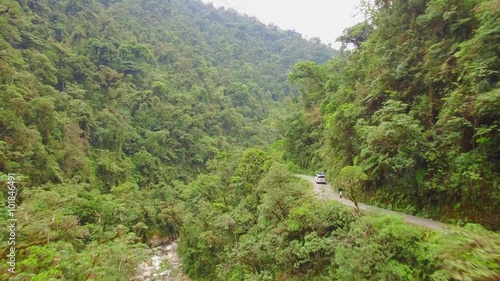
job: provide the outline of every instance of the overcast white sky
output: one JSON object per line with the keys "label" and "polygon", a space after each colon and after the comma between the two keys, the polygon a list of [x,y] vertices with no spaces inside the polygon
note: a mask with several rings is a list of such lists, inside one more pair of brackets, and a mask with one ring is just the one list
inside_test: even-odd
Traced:
{"label": "overcast white sky", "polygon": [[341,35],[344,29],[362,21],[362,17],[356,8],[359,4],[360,0],[340,0],[335,1],[331,0],[201,0],[206,3],[212,3],[217,7],[221,6],[230,7],[241,13],[247,14],[255,17],[266,24],[273,23],[283,29],[292,29],[308,37],[319,37],[325,43],[332,43],[333,47],[337,48],[341,45],[334,40]]}

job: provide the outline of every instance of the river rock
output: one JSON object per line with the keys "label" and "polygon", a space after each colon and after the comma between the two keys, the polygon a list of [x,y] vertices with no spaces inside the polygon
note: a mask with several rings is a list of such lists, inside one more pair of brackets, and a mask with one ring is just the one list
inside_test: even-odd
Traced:
{"label": "river rock", "polygon": [[155,280],[170,281],[191,281],[188,277],[183,274],[182,269],[182,264],[177,252],[178,241],[171,241],[167,243],[163,243],[157,242],[162,239],[155,239],[155,243],[151,243],[151,245],[161,243],[154,247],[151,252],[151,257],[147,260],[142,262],[137,268],[136,275],[133,281],[151,281]]}

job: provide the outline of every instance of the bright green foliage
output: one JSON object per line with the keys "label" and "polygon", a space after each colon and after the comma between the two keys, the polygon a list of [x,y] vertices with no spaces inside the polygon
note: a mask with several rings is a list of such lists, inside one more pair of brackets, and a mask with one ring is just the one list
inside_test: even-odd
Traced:
{"label": "bright green foliage", "polygon": [[467,224],[464,229],[451,229],[438,238],[439,243],[438,258],[443,268],[431,276],[435,280],[494,280],[500,278],[500,234],[489,232],[479,225]]}
{"label": "bright green foliage", "polygon": [[336,280],[430,280],[428,274],[434,270],[436,265],[432,259],[425,254],[424,234],[421,230],[405,224],[399,219],[383,216],[368,216],[362,218],[354,224],[350,231],[335,245],[335,258],[333,262],[330,276]]}
{"label": "bright green foliage", "polygon": [[[15,276],[8,280],[59,280],[63,279],[70,280],[107,280],[126,279],[135,272],[135,264],[145,257],[140,254],[142,249],[136,247],[131,243],[116,241],[112,243],[102,244],[91,244],[85,249],[78,253],[74,250],[70,244],[61,243],[61,242],[49,244],[45,246],[32,246],[22,252],[26,258],[16,264],[18,272]],[[7,275],[0,275],[6,280]],[[5,269],[1,272],[7,272]],[[119,267],[114,265],[122,265]]]}
{"label": "bright green foliage", "polygon": [[353,201],[356,207],[359,211],[358,204],[359,200],[363,197],[363,182],[368,179],[367,175],[363,172],[362,168],[358,166],[345,166],[340,172],[337,179],[338,184],[339,188],[344,188],[346,197]]}
{"label": "bright green foliage", "polygon": [[242,182],[252,185],[256,185],[263,176],[267,171],[269,164],[268,165],[269,158],[264,151],[256,149],[250,149],[245,152],[242,156],[242,158],[237,168],[236,172],[236,176],[238,176]]}

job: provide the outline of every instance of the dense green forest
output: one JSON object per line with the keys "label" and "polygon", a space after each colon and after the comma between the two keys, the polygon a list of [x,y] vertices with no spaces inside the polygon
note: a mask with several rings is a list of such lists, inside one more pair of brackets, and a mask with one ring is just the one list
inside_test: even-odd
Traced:
{"label": "dense green forest", "polygon": [[368,177],[361,188],[365,202],[434,218],[465,223],[474,222],[496,230],[500,228],[500,1],[456,0],[451,1],[375,1],[374,6],[366,6],[367,20],[347,29],[339,39],[354,50],[346,57],[337,58],[325,64],[302,62],[294,66],[289,80],[302,86],[302,103],[298,104],[296,112],[287,119],[285,146],[287,159],[292,160],[303,168],[327,169],[331,178],[336,178],[352,166],[360,170]]}
{"label": "dense green forest", "polygon": [[[205,168],[207,161],[223,152],[238,155],[243,147],[266,147],[277,139],[284,116],[284,101],[297,95],[297,90],[286,83],[288,70],[300,60],[310,60],[323,64],[334,55],[335,51],[315,40],[306,40],[298,33],[264,25],[254,18],[241,16],[234,11],[215,8],[197,1],[20,1],[0,0],[0,178],[6,183],[9,174],[14,174],[17,191],[17,280],[59,278],[74,280],[102,280],[108,275],[123,280],[130,275],[140,258],[141,246],[136,242],[144,242],[155,234],[176,235],[177,229],[162,213],[165,203],[177,190],[180,183],[191,181]],[[1,280],[6,277],[8,264],[1,262]],[[2,260],[10,249],[6,243],[1,246]],[[3,192],[0,205],[7,207],[8,194]],[[0,236],[9,237],[8,228],[1,227]],[[2,211],[2,221],[10,217]]]}
{"label": "dense green forest", "polygon": [[[355,48],[336,51],[314,38],[306,40],[298,32],[260,23],[257,19],[193,0],[0,0],[0,140],[1,220],[9,222],[0,229],[1,242],[0,280],[131,280],[139,263],[148,258],[147,245],[154,236],[178,240],[185,270],[193,280],[497,280],[500,276],[500,237],[498,233],[500,209],[498,127],[500,107],[498,82],[500,33],[498,25],[500,7],[497,1],[379,1],[365,7],[367,21],[348,29],[340,39]],[[398,218],[357,213],[338,203],[315,199],[310,183],[295,178],[291,172],[308,171],[323,168],[332,179],[347,177],[352,170],[359,172],[351,187],[374,203],[441,219],[478,223],[437,233],[405,224]],[[15,252],[15,274],[8,261]],[[8,226],[15,218],[15,233]]]}

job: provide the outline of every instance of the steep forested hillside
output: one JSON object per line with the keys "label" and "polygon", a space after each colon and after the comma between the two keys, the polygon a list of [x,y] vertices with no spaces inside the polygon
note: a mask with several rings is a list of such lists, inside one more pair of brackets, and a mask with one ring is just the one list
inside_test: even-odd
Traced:
{"label": "steep forested hillside", "polygon": [[[238,155],[241,148],[253,146],[264,147],[276,140],[284,114],[283,100],[296,96],[296,91],[285,83],[291,66],[301,60],[313,60],[321,64],[334,56],[334,51],[319,42],[303,40],[300,34],[265,25],[252,18],[242,16],[233,11],[218,9],[195,0],[119,1],[68,0],[64,1],[0,0],[0,178],[17,188],[15,217],[17,221],[16,245],[18,280],[60,278],[71,280],[104,280],[109,276],[123,281],[128,276],[141,257],[142,248],[136,242],[145,242],[154,235],[175,236],[178,230],[168,213],[168,199],[174,197],[181,183],[193,180],[210,159],[222,153]],[[7,207],[8,193],[3,191],[0,198],[2,209]],[[1,262],[1,280],[6,279],[8,264]],[[0,247],[2,260],[10,250],[6,243]],[[10,234],[5,226],[1,228],[0,235],[5,238]],[[11,218],[2,210],[2,220]],[[1,189],[7,191],[6,183]]]}
{"label": "steep forested hillside", "polygon": [[314,167],[328,170],[332,178],[347,176],[354,168],[367,178],[362,188],[365,200],[412,213],[462,222],[477,222],[497,231],[500,226],[500,49],[500,1],[470,0],[449,1],[377,1],[367,9],[367,21],[348,29],[340,39],[355,48],[347,57],[332,60],[322,66],[311,62],[303,62],[296,65],[290,79],[302,86],[302,105],[288,120],[285,146],[288,158],[304,168]]}
{"label": "steep forested hillside", "polygon": [[[274,136],[256,125],[265,120],[278,102],[291,95],[291,89],[285,84],[287,70],[300,59],[312,59],[320,63],[329,59],[333,52],[325,46],[301,39],[299,34],[282,32],[274,28],[268,28],[254,19],[242,17],[231,11],[216,10],[197,1],[159,1],[87,2],[73,1],[52,3],[43,1],[29,2],[2,1],[2,75],[4,115],[2,125],[6,150],[4,167],[27,176],[33,183],[58,182],[91,169],[85,159],[89,157],[83,146],[100,149],[103,173],[109,172],[108,177],[126,179],[104,163],[111,157],[118,157],[118,167],[128,165],[119,159],[121,154],[132,157],[151,155],[164,165],[177,167],[175,173],[162,171],[164,177],[176,177],[187,168],[198,169],[220,149],[232,144],[244,145],[268,143]],[[41,150],[60,150],[63,141],[81,155],[42,155]],[[44,160],[27,163],[31,153]],[[29,143],[21,137],[37,133]],[[115,156],[105,154],[115,152]]]}
{"label": "steep forested hillside", "polygon": [[[195,0],[0,0],[0,146],[1,218],[8,225],[0,227],[1,245],[0,280],[131,280],[139,263],[148,259],[147,246],[177,237],[184,270],[195,280],[498,280],[500,276],[500,235],[473,224],[436,233],[410,226],[395,218],[353,212],[337,202],[317,200],[308,184],[293,176],[288,170],[321,168],[359,194],[363,191],[377,203],[409,211],[480,223],[495,230],[499,224],[498,77],[499,1],[460,0],[448,1],[378,1],[367,10],[368,20],[347,30],[342,40],[357,47],[352,51],[336,52],[315,39],[305,40],[295,31],[284,31],[230,10],[218,9]],[[282,163],[284,148],[288,159],[296,163]]]}

